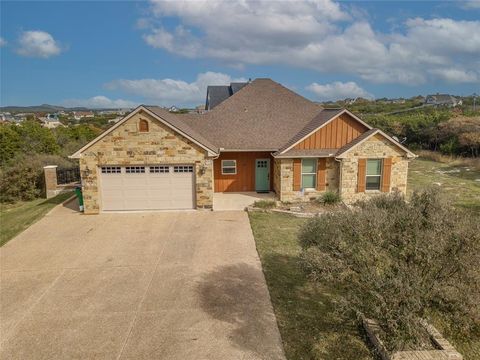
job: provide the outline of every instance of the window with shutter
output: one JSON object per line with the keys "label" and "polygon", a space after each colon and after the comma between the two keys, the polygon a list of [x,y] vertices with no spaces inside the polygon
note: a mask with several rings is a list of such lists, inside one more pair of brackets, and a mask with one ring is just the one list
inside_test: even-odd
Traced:
{"label": "window with shutter", "polygon": [[365,188],[366,188],[365,184],[366,176],[366,159],[358,159],[358,171],[357,188],[357,192],[365,192]]}
{"label": "window with shutter", "polygon": [[390,190],[391,176],[392,162],[392,158],[387,158],[383,159],[382,182],[381,191],[384,192],[389,192]]}

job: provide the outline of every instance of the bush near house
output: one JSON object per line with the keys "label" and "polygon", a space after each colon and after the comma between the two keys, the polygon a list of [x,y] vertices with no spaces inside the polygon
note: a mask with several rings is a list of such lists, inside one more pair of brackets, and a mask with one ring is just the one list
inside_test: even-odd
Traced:
{"label": "bush near house", "polygon": [[339,193],[335,191],[327,191],[317,200],[321,203],[327,205],[334,205],[340,203],[341,199],[341,197]]}
{"label": "bush near house", "polygon": [[357,210],[345,210],[310,219],[301,229],[299,235],[305,267],[313,279],[323,283],[333,283],[344,289],[340,309],[362,313],[367,317],[377,319],[386,333],[386,344],[390,350],[400,350],[417,346],[422,341],[422,331],[418,324],[419,319],[440,314],[451,327],[452,332],[458,335],[465,334],[480,336],[480,271],[480,224],[472,215],[453,208],[435,190],[431,189],[420,193],[414,193],[407,204],[399,194],[381,196],[359,204]]}

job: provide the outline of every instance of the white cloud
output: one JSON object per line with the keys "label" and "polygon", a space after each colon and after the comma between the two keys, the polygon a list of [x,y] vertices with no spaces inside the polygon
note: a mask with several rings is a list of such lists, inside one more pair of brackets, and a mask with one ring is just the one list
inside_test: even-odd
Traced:
{"label": "white cloud", "polygon": [[462,69],[453,68],[449,68],[441,69],[432,69],[430,72],[440,79],[441,79],[447,82],[454,83],[471,83],[480,82],[480,74],[473,71],[466,71]]}
{"label": "white cloud", "polygon": [[60,47],[51,34],[43,31],[24,31],[20,36],[18,41],[20,46],[17,49],[17,53],[23,56],[31,57],[48,58],[60,54],[61,50]]}
{"label": "white cloud", "polygon": [[179,105],[186,104],[201,103],[205,100],[206,90],[208,85],[226,85],[233,81],[247,81],[242,78],[234,79],[227,74],[212,72],[198,74],[195,81],[189,83],[183,80],[165,79],[139,79],[135,80],[119,79],[106,84],[107,88],[113,90],[120,90],[133,95],[140,96],[147,99],[152,100],[161,105]]}
{"label": "white cloud", "polygon": [[[191,1],[170,1],[160,0],[151,2],[153,17],[144,30],[143,40],[150,46],[190,58],[212,58],[236,66],[243,64],[281,64],[297,67],[314,69],[320,72],[333,72],[353,75],[374,83],[398,83],[414,85],[437,79],[444,80],[443,72],[453,67],[461,69],[470,75],[479,76],[480,30],[480,21],[462,21],[443,18],[429,20],[421,18],[410,19],[392,33],[381,33],[373,29],[366,16],[358,17],[355,12],[348,12],[337,3],[329,0],[277,1],[273,0],[261,1],[238,0],[224,1],[207,0]],[[173,29],[155,25],[165,17],[175,17],[179,19],[179,25]],[[458,79],[452,78],[452,82],[465,82],[461,75]]]}
{"label": "white cloud", "polygon": [[139,104],[128,100],[118,99],[113,100],[105,96],[99,96],[101,95],[93,97],[86,99],[69,99],[64,101],[62,105],[69,107],[76,107],[99,108],[130,108],[134,107]]}
{"label": "white cloud", "polygon": [[318,100],[326,101],[329,100],[336,100],[348,98],[355,98],[359,97],[371,99],[373,95],[369,93],[354,82],[337,82],[339,81],[328,84],[319,84],[315,82],[306,87],[306,89],[314,93]]}
{"label": "white cloud", "polygon": [[2,37],[0,37],[0,47],[2,47],[6,45],[7,45],[7,41]]}
{"label": "white cloud", "polygon": [[461,7],[467,10],[474,9],[480,9],[480,1],[478,0],[468,0],[470,1],[465,1],[461,2]]}

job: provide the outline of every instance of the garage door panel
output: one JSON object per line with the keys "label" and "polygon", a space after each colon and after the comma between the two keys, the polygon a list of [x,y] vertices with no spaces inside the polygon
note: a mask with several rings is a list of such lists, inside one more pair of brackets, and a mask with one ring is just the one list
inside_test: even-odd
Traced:
{"label": "garage door panel", "polygon": [[194,208],[194,185],[193,166],[189,165],[172,166],[164,165],[156,165],[154,166],[137,166],[134,171],[130,167],[126,172],[126,167],[119,168],[113,173],[101,171],[101,183],[102,205],[102,210],[146,210],[169,209],[190,209]]}

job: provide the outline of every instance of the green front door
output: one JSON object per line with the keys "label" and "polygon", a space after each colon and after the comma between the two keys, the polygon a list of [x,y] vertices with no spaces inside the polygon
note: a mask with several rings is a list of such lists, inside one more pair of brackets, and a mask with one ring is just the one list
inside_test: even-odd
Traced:
{"label": "green front door", "polygon": [[255,164],[255,190],[258,192],[269,192],[270,188],[270,159],[256,159]]}

